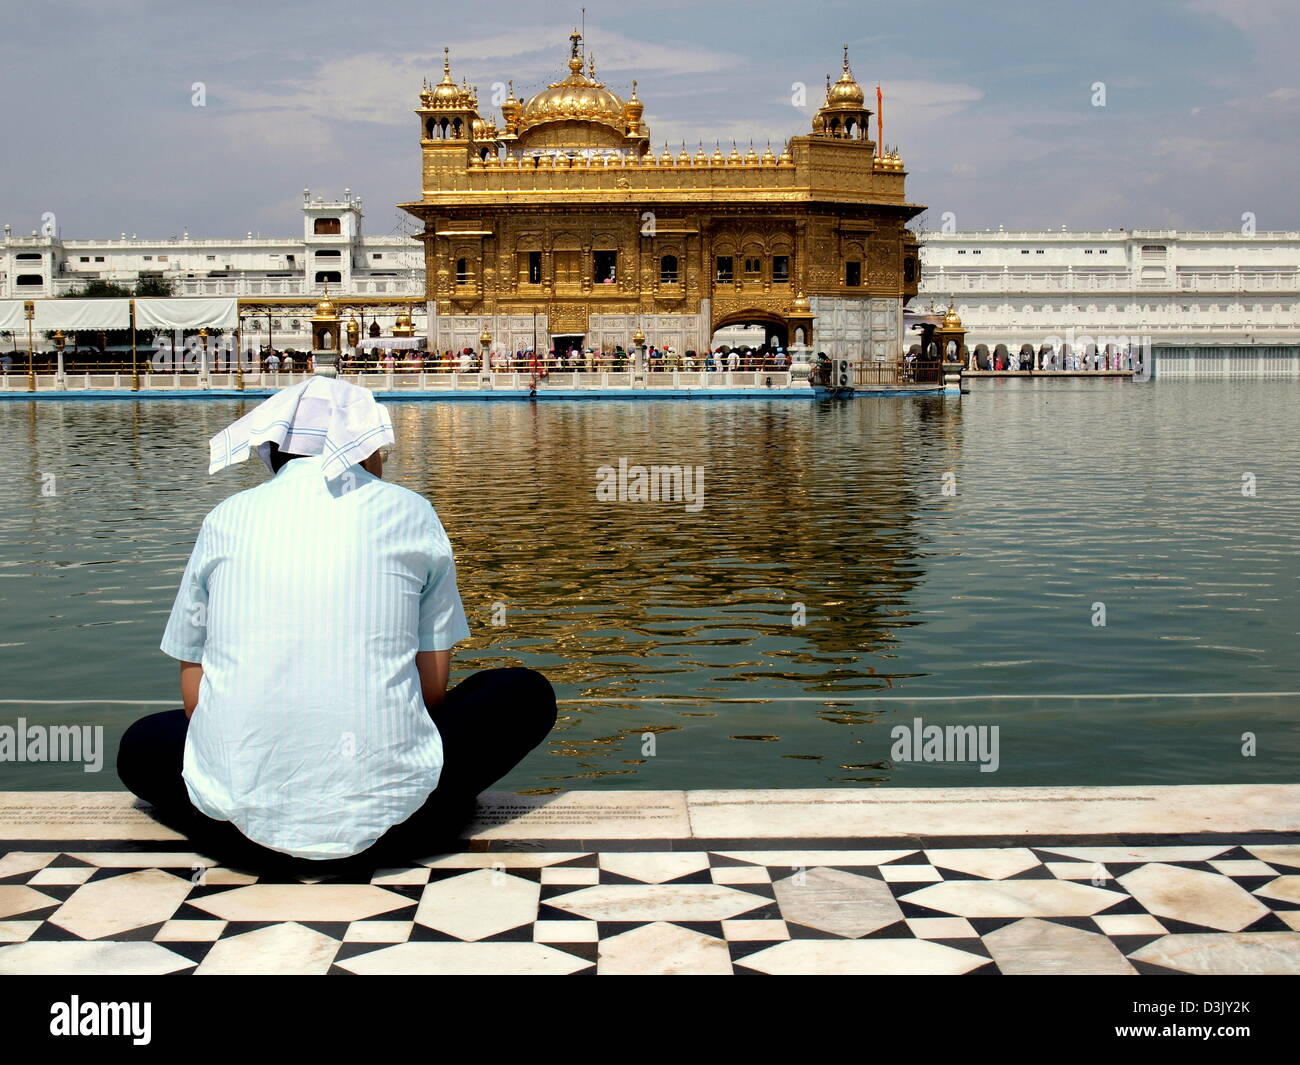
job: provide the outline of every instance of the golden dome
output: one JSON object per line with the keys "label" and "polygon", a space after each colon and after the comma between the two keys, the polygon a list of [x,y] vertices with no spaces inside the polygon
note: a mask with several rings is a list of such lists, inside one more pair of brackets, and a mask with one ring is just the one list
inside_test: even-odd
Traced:
{"label": "golden dome", "polygon": [[768,165],[775,164],[776,158],[771,148],[770,142],[769,141],[762,157],[762,163]]}
{"label": "golden dome", "polygon": [[943,318],[942,327],[946,330],[958,330],[962,329],[962,320],[955,310],[951,302]]}
{"label": "golden dome", "polygon": [[476,141],[488,141],[497,139],[497,128],[494,122],[489,119],[477,118],[472,122],[472,138]]}
{"label": "golden dome", "polygon": [[711,161],[713,165],[723,165],[724,161],[724,158],[720,150],[720,145],[715,144],[715,151],[712,156]]}
{"label": "golden dome", "polygon": [[508,81],[508,97],[502,104],[501,109],[508,127],[517,122],[523,104],[513,95],[513,81]]}
{"label": "golden dome", "polygon": [[811,310],[809,302],[802,292],[799,292],[794,299],[788,313],[792,315],[807,315],[811,313]]}
{"label": "golden dome", "polygon": [[677,158],[677,162],[679,166],[691,166],[691,159],[683,141],[681,150]]}
{"label": "golden dome", "polygon": [[759,159],[751,140],[749,150],[745,157],[745,164],[750,166],[759,165]]}
{"label": "golden dome", "polygon": [[546,122],[568,121],[598,122],[623,132],[626,109],[630,107],[637,109],[638,118],[642,106],[640,100],[629,100],[628,105],[594,78],[594,59],[590,68],[590,74],[583,74],[583,61],[579,51],[581,36],[576,30],[571,36],[572,50],[568,64],[570,73],[566,78],[549,86],[529,99],[519,116],[518,124],[521,131]]}
{"label": "golden dome", "polygon": [[734,140],[733,143],[733,147],[727,161],[729,165],[740,165],[742,161],[741,157],[737,149]]}
{"label": "golden dome", "polygon": [[435,86],[431,88],[426,83],[421,95],[422,105],[427,108],[444,110],[464,108],[469,102],[469,94],[454,83],[450,75],[449,48],[444,48],[444,71],[442,80]]}
{"label": "golden dome", "polygon": [[842,74],[836,83],[827,90],[827,105],[859,108],[863,106],[865,101],[864,91],[854,78],[849,67],[847,43],[844,47],[844,53]]}
{"label": "golden dome", "polygon": [[660,159],[660,164],[664,166],[672,166],[673,159],[667,144],[666,144]]}
{"label": "golden dome", "polygon": [[338,317],[335,306],[329,298],[327,290],[324,297],[316,306],[315,318],[320,319],[333,319]]}
{"label": "golden dome", "polygon": [[632,91],[631,95],[624,105],[624,115],[629,125],[635,125],[639,120],[643,114],[644,106],[637,96],[637,81],[632,81]]}

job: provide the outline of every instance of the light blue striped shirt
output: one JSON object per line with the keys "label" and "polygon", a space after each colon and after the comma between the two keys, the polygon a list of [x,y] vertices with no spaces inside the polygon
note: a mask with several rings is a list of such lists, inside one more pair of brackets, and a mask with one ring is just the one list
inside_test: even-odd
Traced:
{"label": "light blue striped shirt", "polygon": [[321,859],[355,855],[418,809],[438,783],[443,759],[440,735],[424,707],[415,659],[416,651],[445,650],[469,636],[449,540],[432,506],[419,495],[353,466],[333,481],[326,481],[319,456],[293,459],[265,484],[230,497],[206,515],[189,561],[160,647],[168,656],[204,666],[198,701],[188,729],[183,774],[191,801],[209,817],[230,821],[255,843],[293,855]]}

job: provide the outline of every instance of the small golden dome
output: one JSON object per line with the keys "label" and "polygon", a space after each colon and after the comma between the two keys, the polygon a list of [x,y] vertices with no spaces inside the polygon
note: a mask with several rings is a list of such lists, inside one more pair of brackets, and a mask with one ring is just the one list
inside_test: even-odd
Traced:
{"label": "small golden dome", "polygon": [[626,115],[635,119],[639,119],[643,112],[644,106],[637,95],[637,80],[632,80],[632,92],[625,105],[624,110]]}
{"label": "small golden dome", "polygon": [[508,125],[510,125],[517,121],[520,112],[522,108],[522,104],[515,96],[513,92],[513,84],[512,80],[508,82],[508,94],[507,99],[503,102],[501,107],[502,113]]}
{"label": "small golden dome", "polygon": [[802,292],[798,292],[792,303],[789,314],[798,315],[805,315],[811,313],[810,303]]}
{"label": "small golden dome", "polygon": [[701,142],[694,158],[694,165],[698,167],[707,165],[708,159]]}
{"label": "small golden dome", "polygon": [[720,149],[720,145],[715,144],[715,151],[710,159],[713,165],[718,166],[723,165],[725,161]]}
{"label": "small golden dome", "polygon": [[727,161],[729,165],[740,165],[742,162],[742,158],[738,151],[734,141],[733,142],[733,147],[731,152],[728,157]]}
{"label": "small golden dome", "polygon": [[444,71],[442,80],[430,90],[427,86],[421,94],[421,101],[425,107],[435,109],[459,109],[467,103],[467,94],[455,84],[451,77],[449,58],[449,48],[444,47]]}
{"label": "small golden dome", "polygon": [[769,141],[762,157],[762,164],[769,165],[775,164],[776,158],[771,148],[770,141]]}
{"label": "small golden dome", "polygon": [[955,310],[954,306],[950,303],[948,308],[943,318],[942,327],[946,330],[958,330],[962,329],[962,320]]}
{"label": "small golden dome", "polygon": [[847,43],[844,47],[844,53],[842,74],[837,82],[828,88],[827,95],[827,105],[846,107],[863,107],[865,99],[865,95],[862,89],[853,76],[849,68],[848,49]]}
{"label": "small golden dome", "polygon": [[677,158],[678,165],[683,167],[691,165],[691,159],[683,141],[681,150]]}
{"label": "small golden dome", "polygon": [[319,319],[324,318],[338,318],[335,306],[329,298],[327,290],[324,297],[316,306],[316,310],[315,317]]}
{"label": "small golden dome", "polygon": [[749,149],[745,157],[745,164],[749,166],[755,166],[759,164],[759,158],[751,141]]}
{"label": "small golden dome", "polygon": [[783,149],[778,162],[781,165],[793,165],[793,160],[789,148],[788,143]]}
{"label": "small golden dome", "polygon": [[672,166],[673,158],[666,143],[661,157],[660,155],[660,165],[665,166]]}

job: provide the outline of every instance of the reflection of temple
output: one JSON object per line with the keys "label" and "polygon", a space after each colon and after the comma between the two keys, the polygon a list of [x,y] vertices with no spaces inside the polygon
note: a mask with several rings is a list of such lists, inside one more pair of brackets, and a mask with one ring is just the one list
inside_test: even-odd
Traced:
{"label": "reflection of temple", "polygon": [[840,79],[829,86],[809,133],[791,138],[778,155],[772,148],[653,151],[635,83],[626,101],[605,87],[575,30],[566,75],[524,103],[511,92],[501,107],[501,125],[480,115],[474,89],[454,82],[446,59],[441,83],[423,88],[419,109],[424,195],[402,207],[422,220],[432,348],[477,348],[481,332],[489,332],[500,347],[519,350],[565,337],[612,349],[641,329],[652,344],[698,350],[708,345],[714,330],[734,324],[758,324],[781,343],[808,343],[833,355],[892,360],[903,350],[902,308],[918,289],[917,241],[904,224],[922,209],[905,200],[903,161],[872,141],[864,93],[849,69],[847,48]]}

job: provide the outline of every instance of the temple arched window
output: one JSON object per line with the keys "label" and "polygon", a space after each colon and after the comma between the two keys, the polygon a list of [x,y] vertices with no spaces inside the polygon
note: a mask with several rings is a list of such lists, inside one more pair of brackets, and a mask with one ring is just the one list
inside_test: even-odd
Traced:
{"label": "temple arched window", "polygon": [[904,259],[904,283],[909,284],[914,283],[915,279],[915,260],[909,257]]}
{"label": "temple arched window", "polygon": [[460,285],[471,284],[473,277],[468,258],[462,257],[456,260],[456,283]]}
{"label": "temple arched window", "polygon": [[664,284],[677,284],[679,279],[678,270],[678,258],[674,255],[664,255],[660,261],[660,281]]}

